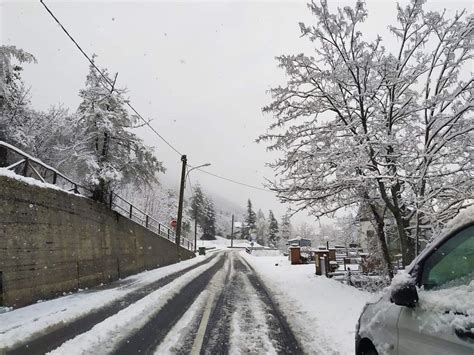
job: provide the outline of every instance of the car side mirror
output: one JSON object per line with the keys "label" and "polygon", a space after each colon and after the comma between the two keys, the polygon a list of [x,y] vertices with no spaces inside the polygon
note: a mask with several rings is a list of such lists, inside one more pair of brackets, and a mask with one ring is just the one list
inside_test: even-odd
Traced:
{"label": "car side mirror", "polygon": [[412,282],[408,282],[401,284],[396,287],[392,289],[390,300],[391,302],[401,306],[405,306],[410,308],[414,308],[418,302],[419,299],[415,284]]}

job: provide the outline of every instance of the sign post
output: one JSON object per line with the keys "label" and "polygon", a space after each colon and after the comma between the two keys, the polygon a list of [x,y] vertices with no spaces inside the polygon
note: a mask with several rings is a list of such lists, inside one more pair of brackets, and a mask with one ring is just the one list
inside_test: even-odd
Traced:
{"label": "sign post", "polygon": [[170,223],[170,224],[173,229],[174,230],[176,231],[177,224],[177,220],[176,219],[172,219]]}

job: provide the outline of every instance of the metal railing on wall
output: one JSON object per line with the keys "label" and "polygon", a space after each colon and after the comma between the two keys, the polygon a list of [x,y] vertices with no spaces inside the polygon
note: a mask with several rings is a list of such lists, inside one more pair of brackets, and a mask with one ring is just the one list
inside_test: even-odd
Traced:
{"label": "metal railing on wall", "polygon": [[[64,190],[87,197],[87,193],[92,193],[92,190],[75,182],[57,170],[38,159],[33,157],[14,146],[0,140],[0,147],[13,154],[8,154],[8,162],[5,168],[14,172],[19,175],[36,179],[43,183],[56,185]],[[175,242],[176,236],[174,231],[130,202],[126,200],[116,193],[112,192],[108,196],[108,207],[125,217],[143,226],[159,236]],[[190,241],[184,238],[180,238],[180,245],[189,250],[194,251],[194,244]]]}

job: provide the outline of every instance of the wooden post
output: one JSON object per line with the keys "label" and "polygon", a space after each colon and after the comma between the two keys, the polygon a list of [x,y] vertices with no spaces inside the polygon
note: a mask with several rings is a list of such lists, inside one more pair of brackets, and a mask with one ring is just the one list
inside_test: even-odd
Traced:
{"label": "wooden post", "polygon": [[110,192],[109,199],[109,206],[112,210],[113,204],[113,194],[114,193]]}
{"label": "wooden post", "polygon": [[25,158],[24,165],[22,173],[22,175],[26,177],[27,175],[28,169],[29,159],[27,158]]}
{"label": "wooden post", "polygon": [[194,252],[196,252],[197,244],[197,218],[195,218],[194,231]]}
{"label": "wooden post", "polygon": [[182,260],[181,259],[180,241],[181,233],[182,216],[183,208],[184,191],[185,185],[187,159],[186,155],[182,155],[181,159],[182,165],[180,188],[178,207],[177,224],[176,231],[176,242],[178,257],[178,261]]}
{"label": "wooden post", "polygon": [[233,246],[233,242],[234,226],[234,215],[232,214],[231,235],[231,249]]}

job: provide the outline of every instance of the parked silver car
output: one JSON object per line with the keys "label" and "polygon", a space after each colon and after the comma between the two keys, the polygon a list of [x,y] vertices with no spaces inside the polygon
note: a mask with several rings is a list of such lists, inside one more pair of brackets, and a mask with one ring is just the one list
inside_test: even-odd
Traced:
{"label": "parked silver car", "polygon": [[448,354],[474,354],[474,209],[470,208],[461,216],[455,219],[447,232],[424,250],[405,271],[395,277],[392,284],[378,301],[366,305],[357,324],[356,335],[356,354],[417,354],[443,355]]}

